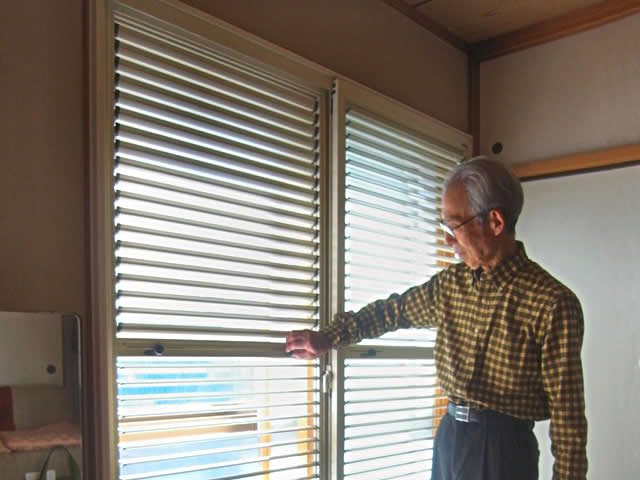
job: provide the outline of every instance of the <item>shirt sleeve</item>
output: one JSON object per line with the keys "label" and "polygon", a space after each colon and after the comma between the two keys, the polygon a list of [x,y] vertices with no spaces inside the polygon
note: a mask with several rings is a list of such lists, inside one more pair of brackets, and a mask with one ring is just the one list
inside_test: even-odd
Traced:
{"label": "shirt sleeve", "polygon": [[423,285],[410,288],[401,295],[394,294],[386,299],[375,301],[367,305],[357,312],[351,311],[334,315],[334,322],[321,331],[329,338],[332,348],[357,343],[365,338],[376,338],[388,332],[403,328],[419,327],[424,328],[437,326],[438,316],[436,312],[443,272],[439,272]]}
{"label": "shirt sleeve", "polygon": [[581,351],[584,329],[583,315],[579,301],[572,293],[562,296],[549,311],[547,331],[542,348],[541,366],[543,383],[548,397],[551,416],[550,432],[551,442],[551,451],[555,459],[553,470],[553,480],[585,480],[587,470],[586,444],[587,438],[587,421],[585,415],[583,376],[581,357]]}

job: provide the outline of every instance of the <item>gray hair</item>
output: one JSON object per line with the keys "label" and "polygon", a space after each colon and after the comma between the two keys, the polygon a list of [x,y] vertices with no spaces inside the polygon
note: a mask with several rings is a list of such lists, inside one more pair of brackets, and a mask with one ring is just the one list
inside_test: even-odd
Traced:
{"label": "gray hair", "polygon": [[452,186],[460,185],[466,190],[471,213],[483,221],[491,209],[499,209],[505,217],[507,231],[513,233],[524,202],[523,191],[519,179],[504,166],[498,162],[483,156],[473,158],[459,165],[445,182],[444,187],[445,191]]}

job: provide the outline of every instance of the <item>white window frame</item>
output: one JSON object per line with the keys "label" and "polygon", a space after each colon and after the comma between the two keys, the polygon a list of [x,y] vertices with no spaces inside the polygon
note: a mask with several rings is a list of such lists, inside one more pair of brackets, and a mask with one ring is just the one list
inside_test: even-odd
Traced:
{"label": "white window frame", "polygon": [[[322,225],[320,287],[321,291],[320,326],[326,324],[344,306],[344,126],[345,107],[351,104],[363,106],[369,111],[411,128],[440,143],[461,151],[465,157],[471,154],[471,136],[368,88],[344,78],[332,71],[175,0],[99,0],[87,4],[88,148],[90,297],[90,346],[93,360],[89,366],[92,383],[86,386],[91,404],[91,426],[85,429],[85,475],[97,478],[117,478],[117,427],[115,385],[115,356],[135,354],[148,347],[148,343],[136,341],[115,342],[114,284],[113,169],[113,114],[114,90],[113,9],[143,12],[193,34],[212,41],[249,59],[260,59],[260,63],[320,90],[333,91],[330,116],[328,95],[322,120],[327,142],[323,150],[330,158],[321,159]],[[343,398],[341,370],[333,368],[331,406],[323,394],[321,433],[321,456],[320,479],[342,478],[341,425],[335,424],[343,412],[340,402]],[[332,352],[328,357],[329,366],[341,365],[345,358],[358,353],[359,346]],[[192,342],[188,344],[193,353],[203,352],[202,346]],[[219,345],[218,355],[225,355],[226,345]],[[324,359],[320,371],[326,367]],[[276,350],[263,352],[273,354]]]}

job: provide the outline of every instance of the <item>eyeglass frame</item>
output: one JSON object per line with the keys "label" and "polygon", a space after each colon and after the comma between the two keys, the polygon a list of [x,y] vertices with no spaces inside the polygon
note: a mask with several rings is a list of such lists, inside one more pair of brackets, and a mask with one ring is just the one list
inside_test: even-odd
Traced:
{"label": "eyeglass frame", "polygon": [[481,212],[481,213],[474,215],[460,223],[454,227],[451,227],[445,224],[444,221],[440,221],[439,224],[440,228],[447,234],[451,236],[452,238],[456,239],[455,230],[469,223],[478,217],[482,216],[486,214],[486,212]]}

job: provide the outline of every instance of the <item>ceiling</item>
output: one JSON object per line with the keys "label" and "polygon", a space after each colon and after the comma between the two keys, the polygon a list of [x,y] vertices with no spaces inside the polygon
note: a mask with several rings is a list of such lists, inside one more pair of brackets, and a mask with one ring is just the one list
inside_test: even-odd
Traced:
{"label": "ceiling", "polygon": [[554,0],[550,1],[532,0],[401,0],[411,9],[405,10],[417,16],[421,16],[445,29],[459,39],[468,44],[472,44],[508,33],[570,13],[583,8],[607,2],[600,0]]}

